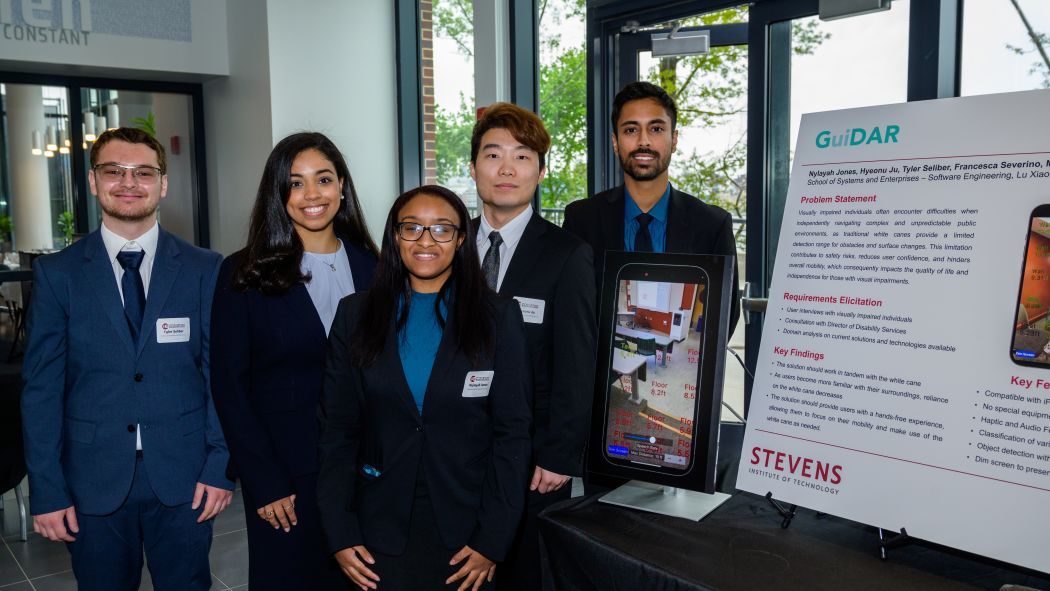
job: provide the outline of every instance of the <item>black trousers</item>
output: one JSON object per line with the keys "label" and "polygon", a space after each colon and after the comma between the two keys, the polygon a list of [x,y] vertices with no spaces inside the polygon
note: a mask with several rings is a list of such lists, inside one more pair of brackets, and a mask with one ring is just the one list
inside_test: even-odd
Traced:
{"label": "black trousers", "polygon": [[[418,474],[411,516],[408,541],[405,551],[400,555],[389,555],[370,550],[376,563],[371,569],[381,578],[377,586],[380,591],[421,591],[458,589],[462,579],[451,585],[445,585],[445,580],[460,569],[463,563],[451,567],[448,562],[462,548],[447,548],[441,540],[432,503],[421,467]],[[494,586],[486,582],[480,589],[490,591]],[[497,577],[501,572],[497,566]]]}

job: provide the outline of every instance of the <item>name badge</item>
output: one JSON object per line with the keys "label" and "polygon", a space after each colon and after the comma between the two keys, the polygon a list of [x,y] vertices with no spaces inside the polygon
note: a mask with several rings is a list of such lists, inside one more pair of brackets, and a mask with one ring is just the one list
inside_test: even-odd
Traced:
{"label": "name badge", "polygon": [[489,370],[487,371],[474,371],[468,372],[464,384],[462,396],[466,398],[486,397],[489,395],[489,391],[495,371]]}
{"label": "name badge", "polygon": [[536,299],[514,296],[518,302],[520,307],[524,322],[529,323],[542,324],[544,316],[545,305],[545,301],[540,299]]}
{"label": "name badge", "polygon": [[156,321],[156,331],[157,343],[165,343],[188,342],[190,339],[190,318],[186,317],[182,318],[161,318]]}

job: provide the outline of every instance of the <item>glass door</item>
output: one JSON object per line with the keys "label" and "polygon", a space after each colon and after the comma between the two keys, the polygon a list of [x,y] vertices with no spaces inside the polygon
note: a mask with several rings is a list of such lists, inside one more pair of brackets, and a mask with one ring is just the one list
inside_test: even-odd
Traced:
{"label": "glass door", "polygon": [[[748,7],[742,6],[644,27],[630,27],[619,36],[619,87],[639,79],[662,86],[674,99],[678,110],[678,145],[669,167],[670,182],[675,188],[728,211],[733,219],[739,277],[744,277],[747,265],[746,248],[747,190],[748,70]],[[737,421],[733,413],[743,416],[745,407],[745,373],[740,362],[731,355],[727,359],[725,375],[723,421]],[[653,40],[677,36],[696,35],[704,32],[709,35],[709,52],[698,55],[653,55]],[[745,323],[740,321],[729,341],[730,351],[742,359],[745,354]],[[614,178],[622,183],[622,171],[615,167]]]}

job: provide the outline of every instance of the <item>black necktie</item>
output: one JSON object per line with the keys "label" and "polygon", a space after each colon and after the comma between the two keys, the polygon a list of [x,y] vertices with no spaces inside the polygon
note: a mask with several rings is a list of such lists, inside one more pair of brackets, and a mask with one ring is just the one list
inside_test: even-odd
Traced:
{"label": "black necktie", "polygon": [[124,270],[121,284],[123,295],[125,314],[131,332],[132,340],[137,343],[140,333],[146,296],[142,279],[139,269],[145,254],[143,250],[137,251],[122,251],[117,254],[117,259]]}
{"label": "black necktie", "polygon": [[639,226],[635,236],[635,243],[634,252],[653,252],[652,238],[650,233],[649,226],[653,218],[649,213],[642,213],[635,217],[638,222]]}
{"label": "black necktie", "polygon": [[482,270],[489,288],[494,291],[497,291],[500,263],[499,247],[504,242],[498,231],[492,231],[489,235],[490,246],[483,259],[482,264]]}

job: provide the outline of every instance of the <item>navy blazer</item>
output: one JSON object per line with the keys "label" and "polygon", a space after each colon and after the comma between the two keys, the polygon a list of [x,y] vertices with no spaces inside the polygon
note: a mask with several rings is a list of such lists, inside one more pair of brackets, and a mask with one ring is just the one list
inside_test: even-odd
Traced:
{"label": "navy blazer", "polygon": [[[304,284],[297,284],[284,294],[268,296],[254,289],[239,291],[232,289],[233,275],[243,259],[244,250],[225,259],[220,273],[212,311],[212,386],[216,407],[229,445],[235,471],[252,501],[261,506],[295,493],[293,478],[317,472],[317,407],[323,380],[327,333]],[[371,253],[344,241],[344,246],[350,265],[355,291],[365,290],[371,285],[376,259]]]}
{"label": "navy blazer", "polygon": [[[514,301],[491,296],[496,350],[475,367],[455,344],[453,309],[444,329],[426,391],[424,414],[420,415],[404,375],[393,321],[389,326],[385,348],[375,363],[365,368],[354,365],[350,354],[351,340],[360,316],[364,294],[354,294],[342,300],[331,331],[321,406],[321,467],[318,479],[318,500],[329,548],[333,552],[360,544],[387,554],[401,554],[406,546],[418,472],[421,466],[433,506],[440,537],[446,547],[458,550],[467,544],[491,560],[500,561],[507,555],[523,512],[529,472],[530,438],[531,375],[520,309]],[[463,394],[471,371],[494,371],[487,397],[467,397]]]}
{"label": "navy blazer", "polygon": [[[119,509],[130,489],[136,463],[136,424],[141,428],[144,465],[152,488],[161,502],[168,506],[191,502],[198,482],[232,490],[234,484],[225,478],[228,453],[211,399],[209,384],[210,309],[221,257],[216,253],[198,248],[160,229],[138,344],[132,340],[111,263],[98,230],[60,252],[34,260],[34,287],[28,322],[28,337],[23,369],[22,415],[34,515],[56,511],[74,505],[81,513],[103,515]],[[180,342],[158,342],[157,326],[160,319],[189,319],[189,338]]]}
{"label": "navy blazer", "polygon": [[[707,204],[693,196],[671,187],[664,253],[737,255],[731,215],[717,206]],[[624,251],[624,219],[625,195],[624,186],[621,185],[588,198],[571,203],[566,207],[563,228],[578,236],[591,246],[594,254],[595,274],[600,292],[606,251]],[[733,333],[740,314],[738,272],[734,264],[733,287],[729,335]]]}

